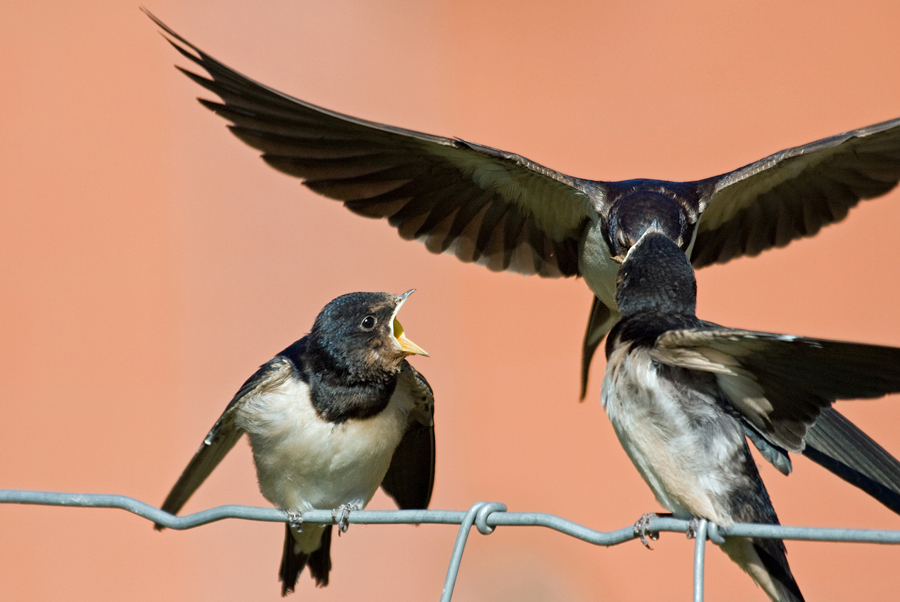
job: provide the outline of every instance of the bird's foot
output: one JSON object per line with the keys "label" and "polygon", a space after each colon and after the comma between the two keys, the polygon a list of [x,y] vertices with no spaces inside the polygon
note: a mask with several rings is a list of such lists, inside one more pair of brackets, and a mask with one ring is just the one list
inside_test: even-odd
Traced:
{"label": "bird's foot", "polygon": [[349,517],[352,510],[358,509],[354,504],[343,504],[337,508],[333,509],[332,514],[334,520],[335,520],[339,530],[339,534],[347,531],[349,527]]}
{"label": "bird's foot", "polygon": [[699,527],[699,523],[701,519],[697,517],[692,517],[689,522],[685,532],[687,539],[693,539],[696,537]]}
{"label": "bird's foot", "polygon": [[648,541],[648,537],[655,542],[659,537],[659,531],[650,531],[649,526],[650,521],[659,517],[658,513],[646,513],[634,524],[634,534],[639,537],[642,544],[648,549],[652,549]]}
{"label": "bird's foot", "polygon": [[292,530],[299,532],[302,532],[303,524],[303,519],[302,512],[296,511],[288,511],[289,524]]}

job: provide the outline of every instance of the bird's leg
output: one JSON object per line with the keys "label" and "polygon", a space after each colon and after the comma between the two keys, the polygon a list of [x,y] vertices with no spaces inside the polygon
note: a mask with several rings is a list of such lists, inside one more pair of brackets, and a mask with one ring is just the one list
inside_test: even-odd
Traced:
{"label": "bird's leg", "polygon": [[697,517],[692,517],[689,522],[685,532],[687,539],[693,539],[696,537],[699,526],[700,519]]}
{"label": "bird's leg", "polygon": [[302,512],[296,511],[288,511],[289,524],[292,530],[298,532],[302,532],[303,523],[303,519]]}
{"label": "bird's leg", "polygon": [[646,513],[634,524],[634,535],[639,536],[642,544],[649,549],[652,549],[648,541],[648,537],[655,542],[659,537],[659,531],[649,531],[649,524],[651,520],[662,517],[671,517],[671,514]]}
{"label": "bird's leg", "polygon": [[347,531],[349,527],[349,517],[352,510],[359,509],[356,505],[347,503],[349,504],[343,504],[332,511],[332,515],[339,529],[339,534]]}

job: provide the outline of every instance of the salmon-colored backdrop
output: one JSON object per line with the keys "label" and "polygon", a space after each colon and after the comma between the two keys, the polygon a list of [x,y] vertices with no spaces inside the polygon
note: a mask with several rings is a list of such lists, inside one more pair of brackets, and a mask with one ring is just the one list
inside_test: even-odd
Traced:
{"label": "salmon-colored backdrop", "polygon": [[[495,274],[402,240],[386,224],[360,218],[266,166],[193,99],[203,91],[171,67],[185,64],[132,2],[4,2],[0,15],[0,385],[2,400],[0,488],[125,494],[158,505],[236,389],[259,365],[307,331],[319,309],[336,295],[355,290],[418,291],[402,311],[406,331],[433,356],[413,360],[437,391],[438,471],[432,507],[461,510],[479,499],[504,501],[511,510],[551,512],[602,530],[621,528],[659,507],[621,449],[598,402],[603,361],[596,362],[587,403],[577,404],[578,354],[591,297],[584,283]],[[890,3],[752,2],[727,6],[714,2],[454,2],[320,0],[194,3],[155,0],[147,7],[182,34],[232,67],[288,93],[352,115],[490,144],[577,176],[610,179],[653,177],[688,180],[728,171],[778,150],[900,115],[900,5]],[[186,532],[155,533],[148,522],[121,511],[0,505],[0,597],[4,600],[276,600],[282,525],[228,520]],[[789,247],[699,273],[700,316],[732,326],[900,345],[900,193],[857,207],[844,223]],[[488,538],[473,533],[463,561],[455,601],[689,600],[692,542],[667,534],[649,552],[637,543],[601,549],[543,529],[501,528]],[[318,591],[304,575],[295,598],[322,600],[437,600],[456,530],[445,526],[354,526],[333,545],[332,586]],[[793,570],[808,600],[897,600],[900,547],[787,542]],[[789,479],[765,465],[760,469],[785,524],[900,529],[900,517],[801,457]],[[189,503],[186,512],[229,503],[267,505],[258,492],[248,446],[242,441]],[[889,449],[900,455],[900,409],[897,398],[838,406]],[[712,546],[706,579],[709,600],[764,600],[764,594]],[[380,492],[370,508],[392,507]]]}

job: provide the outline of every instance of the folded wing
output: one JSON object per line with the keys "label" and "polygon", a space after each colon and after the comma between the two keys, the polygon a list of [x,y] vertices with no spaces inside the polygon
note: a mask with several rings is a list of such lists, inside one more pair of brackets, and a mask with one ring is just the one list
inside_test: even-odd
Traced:
{"label": "folded wing", "polygon": [[746,421],[745,431],[764,457],[786,475],[792,470],[786,450],[797,451],[873,497],[895,512],[900,513],[900,461],[829,405],[837,399],[873,398],[900,391],[900,349],[896,348],[718,328],[672,331],[662,336],[653,355],[663,363],[715,373],[722,389]]}
{"label": "folded wing", "polygon": [[[235,413],[246,396],[281,384],[290,377],[292,368],[288,359],[277,357],[264,365],[251,377],[244,384],[228,405],[222,415],[215,424],[161,506],[162,510],[171,514],[177,514],[188,500],[243,435],[243,431],[235,425]],[[157,523],[154,528],[161,530],[166,527]]]}
{"label": "folded wing", "polygon": [[722,328],[674,330],[662,335],[652,353],[657,360],[672,365],[715,373],[720,387],[733,405],[772,443],[792,452],[801,452],[808,427],[813,424],[822,410],[838,399],[873,398],[900,391],[900,348],[825,340]]}
{"label": "folded wing", "polygon": [[385,492],[394,499],[400,509],[428,509],[434,484],[435,464],[434,406],[433,393],[425,378],[406,362],[398,386],[409,387],[417,403],[410,415],[407,430],[395,452],[387,473],[381,485]]}

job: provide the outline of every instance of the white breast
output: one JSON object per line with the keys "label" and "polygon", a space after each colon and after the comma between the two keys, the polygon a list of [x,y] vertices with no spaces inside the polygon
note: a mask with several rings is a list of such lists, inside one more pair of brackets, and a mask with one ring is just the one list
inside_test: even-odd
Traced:
{"label": "white breast", "polygon": [[248,433],[254,457],[261,493],[274,505],[285,510],[333,509],[343,504],[354,504],[361,508],[367,504],[381,483],[406,426],[413,400],[403,387],[398,387],[385,410],[374,417],[337,424],[324,421],[316,412],[310,401],[308,386],[298,379],[290,378],[279,386],[246,398],[236,417],[237,425]]}
{"label": "white breast", "polygon": [[603,227],[599,218],[587,228],[579,244],[578,264],[579,272],[592,292],[608,307],[614,309],[618,306],[615,301],[616,277],[621,266],[610,258],[610,251],[603,237],[602,231]]}
{"label": "white breast", "polygon": [[[743,434],[737,421],[725,415],[715,404],[714,399],[705,399],[702,392],[686,390],[660,375],[658,368],[645,350],[630,351],[630,344],[616,349],[610,358],[603,383],[601,399],[622,446],[660,503],[679,518],[704,517],[725,526],[733,522],[728,503],[736,487],[744,485],[744,475],[737,472],[743,452]],[[628,362],[622,360],[629,354]]]}

